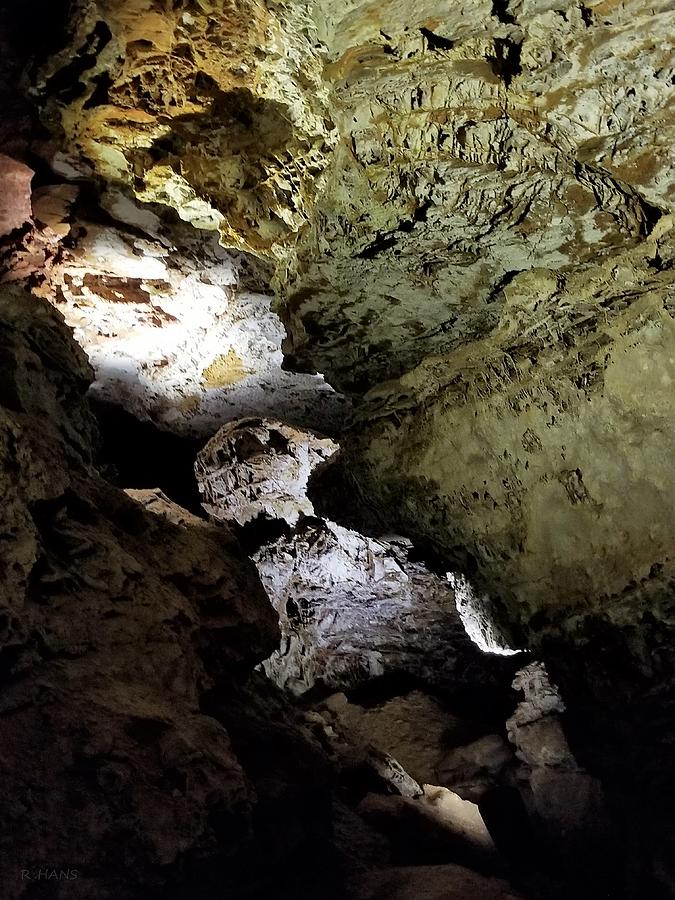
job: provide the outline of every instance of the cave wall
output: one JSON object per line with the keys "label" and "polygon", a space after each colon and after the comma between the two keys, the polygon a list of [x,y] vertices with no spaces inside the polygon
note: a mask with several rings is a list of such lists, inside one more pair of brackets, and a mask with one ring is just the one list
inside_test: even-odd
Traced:
{"label": "cave wall", "polygon": [[[368,497],[368,514],[431,546],[441,558],[458,564],[502,605],[520,642],[544,654],[574,714],[568,723],[582,755],[610,784],[612,797],[647,860],[633,877],[666,880],[668,853],[661,842],[672,794],[663,776],[671,767],[672,726],[665,712],[673,702],[672,382],[674,13],[670,1],[532,0],[403,3],[191,0],[167,5],[153,0],[76,0],[50,40],[41,39],[22,81],[42,125],[26,127],[31,116],[19,102],[17,132],[6,139],[19,157],[48,166],[57,179],[117,188],[136,200],[173,210],[182,220],[272,264],[276,308],[286,324],[285,366],[323,374],[356,402],[354,425],[345,437],[342,466],[350,497]],[[27,583],[38,540],[24,508],[17,585]],[[55,454],[86,455],[88,442],[53,437]],[[40,503],[62,497],[71,477],[57,471]],[[19,403],[11,380],[4,390],[10,411]],[[60,432],[87,432],[86,415],[77,426],[61,423]],[[25,375],[39,399],[52,389]],[[45,476],[20,482],[30,496]]]}
{"label": "cave wall", "polygon": [[[0,859],[4,897],[34,896],[100,898],[259,896],[273,889],[282,897],[314,891],[305,880],[313,865],[288,869],[286,858],[310,847],[319,867],[330,866],[330,774],[325,757],[298,725],[297,716],[269,685],[249,686],[250,671],[279,645],[278,621],[253,567],[225,525],[214,526],[178,507],[157,491],[120,491],[103,479],[93,465],[97,450],[96,427],[85,396],[92,369],[58,313],[45,302],[5,286],[0,295],[0,351],[3,367],[0,419],[2,551],[0,618],[2,833]],[[283,817],[286,830],[269,827]]]}

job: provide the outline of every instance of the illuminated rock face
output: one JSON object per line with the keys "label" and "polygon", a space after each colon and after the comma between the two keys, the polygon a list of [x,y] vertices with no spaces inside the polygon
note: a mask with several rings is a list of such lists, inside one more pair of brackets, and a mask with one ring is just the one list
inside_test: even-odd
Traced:
{"label": "illuminated rock face", "polygon": [[[553,605],[565,616],[579,603],[611,596],[655,572],[664,578],[673,500],[668,455],[672,255],[674,54],[671,4],[525,0],[403,3],[213,1],[172,4],[91,1],[74,5],[67,46],[33,74],[34,93],[56,138],[45,150],[62,171],[95,172],[144,198],[170,206],[190,223],[217,231],[223,245],[249,250],[275,263],[276,306],[287,328],[286,365],[324,373],[331,384],[364,398],[348,456],[355,479],[387,516],[447,553],[460,546],[475,560],[479,574],[522,625]],[[238,381],[248,362],[224,334],[201,372],[205,384]]]}
{"label": "illuminated rock face", "polygon": [[35,80],[46,120],[66,133],[54,163],[64,171],[93,171],[131,188],[140,199],[165,203],[193,224],[218,231],[223,244],[276,259],[279,301],[290,330],[287,351],[295,364],[324,372],[332,382],[360,390],[409,369],[429,354],[447,352],[492,332],[498,325],[507,285],[517,273],[541,268],[563,273],[639,244],[674,201],[675,177],[670,151],[673,139],[672,9],[666,0],[654,4],[524,0],[496,5],[484,0],[454,4],[429,0],[411,7],[395,0],[303,3],[214,0],[165,4],[79,1],[71,12],[69,45],[42,67]]}
{"label": "illuminated rock face", "polygon": [[47,115],[56,126],[62,126],[67,137],[56,162],[63,170],[96,171],[108,180],[131,186],[140,199],[165,203],[197,227],[219,231],[225,244],[277,256],[311,215],[311,200],[328,158],[334,132],[327,116],[327,87],[322,80],[317,28],[305,4],[263,3],[258,0],[209,0],[170,4],[147,2],[83,2],[74,3],[69,16],[70,43],[47,62],[38,75],[39,92],[48,98]]}
{"label": "illuminated rock face", "polygon": [[[431,572],[415,558],[411,542],[396,536],[376,540],[317,516],[306,490],[311,472],[328,462],[339,447],[328,439],[269,420],[248,419],[222,427],[198,455],[195,466],[203,507],[212,520],[261,528],[261,538],[252,557],[273,606],[279,616],[282,634],[280,648],[263,664],[269,677],[285,689],[299,695],[313,689],[350,690],[382,677],[419,680],[455,694],[470,694],[473,701],[488,696],[494,703],[515,666],[485,654],[486,642],[479,648],[463,623],[482,602],[460,578],[453,577],[454,590],[448,578]],[[499,635],[495,633],[489,651],[499,644]],[[463,599],[457,604],[456,590]]]}
{"label": "illuminated rock face", "polygon": [[20,231],[12,242],[0,250],[0,280],[30,286],[33,292],[53,303],[74,330],[75,338],[88,354],[95,376],[91,391],[97,399],[120,405],[140,419],[150,420],[163,429],[187,436],[208,437],[224,423],[243,416],[273,414],[288,421],[338,432],[350,404],[318,375],[282,371],[284,327],[271,308],[272,299],[264,282],[264,267],[260,272],[239,254],[222,249],[214,235],[181,224],[162,222],[155,209],[143,208],[115,189],[106,192],[99,205],[84,201],[81,188],[68,183],[38,187],[27,199],[27,222],[32,214],[32,228],[27,237]]}

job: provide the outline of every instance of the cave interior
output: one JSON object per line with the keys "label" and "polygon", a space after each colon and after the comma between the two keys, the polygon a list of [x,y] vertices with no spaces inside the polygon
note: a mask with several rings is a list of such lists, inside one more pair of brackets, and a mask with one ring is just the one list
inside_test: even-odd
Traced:
{"label": "cave interior", "polygon": [[675,4],[670,0],[103,0],[2,0],[0,12],[0,895],[8,900],[663,900],[675,897],[675,402]]}

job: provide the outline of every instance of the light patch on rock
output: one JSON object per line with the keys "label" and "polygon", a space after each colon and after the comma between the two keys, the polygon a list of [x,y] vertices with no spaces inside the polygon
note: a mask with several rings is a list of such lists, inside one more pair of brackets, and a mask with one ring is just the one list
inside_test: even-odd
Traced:
{"label": "light patch on rock", "polygon": [[307,495],[307,486],[312,470],[332,456],[339,449],[332,440],[268,419],[243,419],[221,428],[199,453],[194,465],[204,508],[211,516],[222,521],[235,521],[241,526],[260,517],[284,521],[294,526],[301,516],[314,516],[314,508]]}
{"label": "light patch on rock", "polygon": [[143,208],[118,192],[107,192],[102,199],[103,207],[123,221],[105,226],[79,218],[73,207],[78,191],[71,184],[42,187],[35,195],[36,221],[34,240],[46,244],[50,263],[36,274],[36,259],[27,252],[6,279],[33,284],[33,290],[53,303],[62,313],[91,360],[96,376],[91,391],[101,399],[119,404],[141,419],[150,419],[162,428],[189,435],[208,436],[225,422],[248,415],[277,414],[290,421],[334,431],[340,429],[349,404],[317,374],[296,374],[282,370],[284,329],[272,307],[272,296],[238,287],[244,262],[235,254],[225,252],[214,237],[182,226],[164,226],[152,209]]}

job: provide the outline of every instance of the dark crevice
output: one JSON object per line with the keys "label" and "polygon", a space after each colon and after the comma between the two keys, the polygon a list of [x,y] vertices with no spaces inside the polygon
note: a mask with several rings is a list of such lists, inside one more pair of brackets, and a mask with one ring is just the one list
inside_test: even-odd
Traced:
{"label": "dark crevice", "polygon": [[641,229],[643,236],[649,236],[653,231],[658,222],[660,221],[664,214],[662,210],[650,203],[638,194],[644,217]]}
{"label": "dark crevice", "polygon": [[455,45],[454,41],[448,38],[436,34],[432,31],[423,27],[419,29],[425,39],[430,50],[443,52],[452,50]]}
{"label": "dark crevice", "polygon": [[83,108],[88,109],[107,104],[109,100],[109,91],[113,83],[111,75],[107,71],[100,74],[95,80],[95,88],[88,100],[84,103]]}
{"label": "dark crevice", "polygon": [[38,63],[51,54],[55,53],[66,44],[68,32],[67,27],[70,17],[72,4],[71,0],[33,0],[29,3],[15,1],[8,5],[12,9],[3,9],[0,3],[0,18],[3,27],[7,28],[12,41],[13,48],[22,56],[30,54],[32,64]]}
{"label": "dark crevice", "polygon": [[590,9],[582,3],[580,6],[580,11],[582,20],[587,28],[591,27],[593,23],[593,13],[591,9]]}
{"label": "dark crevice", "polygon": [[359,258],[368,259],[374,258],[394,245],[397,240],[395,236],[382,234],[378,234],[378,236],[358,254]]}
{"label": "dark crevice", "polygon": [[92,406],[97,417],[102,440],[99,462],[108,478],[119,487],[136,489],[159,488],[174,502],[197,515],[204,516],[193,467],[194,460],[202,442],[163,431],[150,421],[141,421],[118,405],[98,400],[92,400]]}
{"label": "dark crevice", "polygon": [[112,38],[112,34],[107,24],[100,20],[96,24],[85,45],[78,51],[78,55],[69,63],[53,75],[48,81],[45,87],[45,93],[56,97],[64,103],[68,103],[82,96],[86,90],[86,85],[80,81],[80,76],[86,71],[94,67],[100,53]]}
{"label": "dark crevice", "polygon": [[509,285],[522,270],[510,270],[506,272],[496,281],[486,299],[486,304],[491,304],[495,302],[503,291],[505,287]]}
{"label": "dark crevice", "polygon": [[666,271],[673,268],[673,260],[664,261],[660,254],[660,253],[657,247],[654,257],[646,261],[648,266],[648,267],[659,272]]}
{"label": "dark crevice", "polygon": [[393,231],[385,234],[378,234],[377,237],[358,254],[359,258],[372,259],[396,244],[397,240],[396,233],[408,233],[412,232],[416,224],[426,222],[429,209],[432,205],[430,201],[425,201],[417,206],[410,218],[402,219]]}
{"label": "dark crevice", "polygon": [[247,556],[252,556],[262,547],[275,542],[283,537],[289,537],[293,531],[283,519],[274,519],[262,513],[252,520],[241,526],[234,521],[228,522],[228,526],[236,535],[240,544]]}
{"label": "dark crevice", "polygon": [[516,22],[515,18],[509,11],[509,0],[493,0],[492,4],[491,15],[504,24],[515,24]]}
{"label": "dark crevice", "polygon": [[492,70],[503,82],[508,89],[514,78],[522,73],[521,60],[521,43],[514,41],[509,38],[495,38],[494,42],[495,52],[494,56],[488,57]]}

